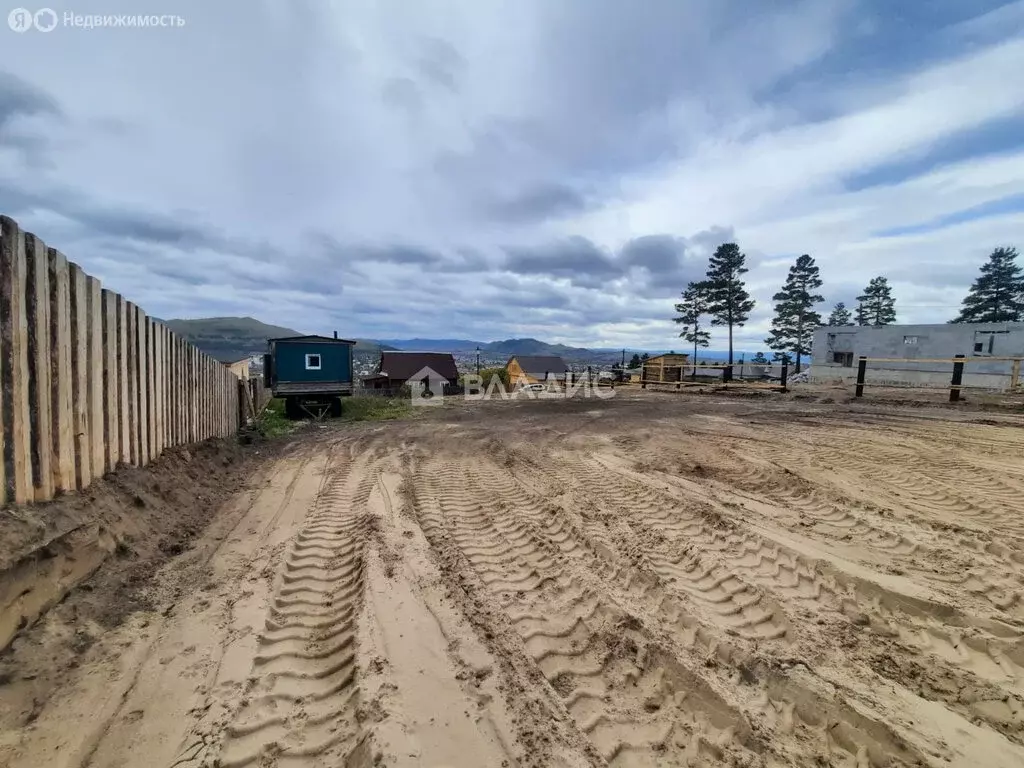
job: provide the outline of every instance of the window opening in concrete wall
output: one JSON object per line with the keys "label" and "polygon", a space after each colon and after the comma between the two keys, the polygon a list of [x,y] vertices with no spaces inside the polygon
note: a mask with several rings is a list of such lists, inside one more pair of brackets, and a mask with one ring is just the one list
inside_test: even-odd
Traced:
{"label": "window opening in concrete wall", "polygon": [[996,353],[995,346],[995,340],[998,335],[1008,334],[1010,331],[1002,330],[994,331],[975,331],[974,355],[992,355]]}

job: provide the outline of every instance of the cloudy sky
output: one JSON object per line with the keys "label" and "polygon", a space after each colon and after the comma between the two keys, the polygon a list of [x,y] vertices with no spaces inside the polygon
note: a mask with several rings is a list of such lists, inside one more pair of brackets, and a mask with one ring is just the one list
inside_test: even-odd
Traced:
{"label": "cloudy sky", "polygon": [[945,322],[993,247],[1024,244],[1024,5],[993,0],[415,0],[178,0],[131,2],[84,0],[52,9],[73,14],[172,13],[185,19],[184,27],[31,30],[20,35],[0,25],[0,209],[157,317],[245,315],[307,331],[375,338],[413,336],[494,339],[526,335],[573,344],[662,348],[676,344],[672,302],[720,242],[736,239],[750,261],[749,287],[760,302],[737,346],[763,348],[774,294],[795,256],[809,252],[821,266],[828,303],[852,299],[874,274],[893,282],[899,322]]}

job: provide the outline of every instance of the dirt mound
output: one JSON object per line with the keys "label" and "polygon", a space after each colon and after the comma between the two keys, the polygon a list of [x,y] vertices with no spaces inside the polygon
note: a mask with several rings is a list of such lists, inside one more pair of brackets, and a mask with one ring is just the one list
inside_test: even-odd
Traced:
{"label": "dirt mound", "polygon": [[146,468],[123,467],[91,485],[87,491],[40,505],[4,508],[0,517],[0,551],[3,555],[0,577],[0,645],[9,646],[0,655],[0,679],[10,684],[1,690],[0,703],[17,687],[22,698],[31,691],[31,701],[43,702],[77,656],[87,650],[102,633],[121,624],[132,613],[153,608],[150,579],[163,563],[187,550],[192,540],[204,530],[226,499],[231,498],[251,472],[258,449],[241,447],[231,441],[213,440],[187,448],[171,449]]}

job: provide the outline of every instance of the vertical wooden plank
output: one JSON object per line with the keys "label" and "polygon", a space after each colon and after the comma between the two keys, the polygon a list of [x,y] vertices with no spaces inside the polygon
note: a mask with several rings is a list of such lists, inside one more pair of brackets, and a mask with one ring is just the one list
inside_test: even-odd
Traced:
{"label": "vertical wooden plank", "polygon": [[[6,505],[8,496],[6,459],[8,438],[5,427],[7,418],[5,413],[8,407],[5,392],[5,380],[4,373],[9,364],[5,359],[7,352],[8,319],[5,315],[4,289],[0,287],[0,509]],[[0,286],[5,286],[9,284],[13,286],[13,280],[9,280],[9,276],[5,268],[6,258],[3,254],[6,222],[0,219]]]}
{"label": "vertical wooden plank", "polygon": [[197,349],[195,353],[196,377],[196,388],[194,408],[195,414],[195,441],[199,442],[202,438],[201,404],[203,381],[203,359]]}
{"label": "vertical wooden plank", "polygon": [[73,426],[75,445],[74,451],[76,482],[78,488],[86,488],[92,482],[92,464],[88,459],[91,438],[87,395],[88,387],[88,309],[87,276],[77,264],[71,263],[69,267],[69,288],[71,331],[71,368],[73,415],[74,419]]}
{"label": "vertical wooden plank", "polygon": [[157,450],[158,421],[157,417],[158,395],[156,384],[156,325],[151,318],[147,318],[147,326],[148,330],[147,341],[148,367],[147,371],[149,396],[148,404],[149,422],[149,455],[151,461],[156,458]]}
{"label": "vertical wooden plank", "polygon": [[199,406],[202,419],[202,426],[200,439],[205,441],[209,436],[209,425],[210,371],[209,360],[204,353],[202,358],[202,393]]}
{"label": "vertical wooden plank", "polygon": [[66,492],[76,489],[74,411],[72,394],[69,274],[67,258],[54,249],[47,249],[47,260],[49,292],[50,352],[51,414],[53,434],[52,451],[52,467],[55,491]]}
{"label": "vertical wooden plank", "polygon": [[239,379],[229,371],[225,369],[222,385],[222,407],[223,433],[226,438],[231,432],[231,406],[234,399],[231,397],[232,389]]}
{"label": "vertical wooden plank", "polygon": [[228,388],[230,383],[228,377],[236,378],[227,368],[222,368],[221,373],[221,436],[226,437],[229,432],[229,415],[228,408],[230,401],[229,395],[230,393]]}
{"label": "vertical wooden plank", "polygon": [[117,338],[117,394],[119,402],[118,409],[118,428],[120,435],[120,463],[131,464],[130,413],[130,401],[128,380],[129,376],[128,318],[127,303],[119,293],[116,297]]}
{"label": "vertical wooden plank", "polygon": [[178,416],[180,412],[180,350],[177,336],[169,330],[170,360],[170,375],[168,383],[170,388],[170,398],[169,407],[171,432],[169,445],[174,446],[179,445],[180,427]]}
{"label": "vertical wooden plank", "polygon": [[189,443],[198,441],[198,413],[197,409],[199,380],[198,361],[198,351],[193,347],[189,349],[190,381],[189,393],[190,397],[190,426]]}
{"label": "vertical wooden plank", "polygon": [[141,462],[139,445],[138,384],[138,371],[139,367],[138,354],[137,326],[138,316],[137,308],[132,302],[125,302],[126,332],[125,337],[126,362],[127,420],[129,455],[129,463],[134,466],[139,466]]}
{"label": "vertical wooden plank", "polygon": [[174,387],[176,399],[175,414],[176,433],[175,440],[175,445],[180,445],[184,442],[183,435],[184,413],[184,367],[183,344],[182,340],[175,335],[175,353],[176,357],[175,370],[175,380]]}
{"label": "vertical wooden plank", "polygon": [[185,405],[185,415],[186,419],[184,443],[192,443],[192,395],[193,377],[192,360],[192,349],[187,343],[185,346],[185,379],[184,383]]}
{"label": "vertical wooden plank", "polygon": [[205,355],[201,355],[202,384],[201,395],[199,405],[199,409],[201,416],[201,432],[200,439],[204,440],[209,436],[208,427],[209,380],[209,368],[208,359]]}
{"label": "vertical wooden plank", "polygon": [[219,371],[216,367],[220,365],[219,361],[212,360],[211,366],[211,437],[219,437],[218,410],[219,412]]}
{"label": "vertical wooden plank", "polygon": [[139,444],[140,466],[148,465],[150,459],[149,424],[149,355],[148,350],[149,320],[148,316],[141,308],[137,308],[137,321],[139,372],[138,392],[139,396]]}
{"label": "vertical wooden plank", "polygon": [[117,294],[104,288],[101,293],[102,333],[101,348],[103,360],[103,412],[104,416],[103,435],[104,446],[103,459],[103,472],[113,471],[119,461],[121,448],[118,412],[120,404],[118,384],[118,367]]}
{"label": "vertical wooden plank", "polygon": [[161,323],[159,336],[160,342],[160,379],[161,401],[161,422],[160,449],[162,453],[168,445],[169,423],[168,373],[169,367],[168,328]]}
{"label": "vertical wooden plank", "polygon": [[218,372],[216,368],[219,364],[216,360],[211,359],[210,364],[210,403],[209,401],[210,416],[209,437],[217,437],[217,374]]}
{"label": "vertical wooden plank", "polygon": [[154,342],[156,367],[154,380],[157,394],[157,413],[156,448],[157,455],[161,455],[164,448],[164,438],[166,419],[165,413],[166,405],[164,382],[165,367],[164,362],[164,326],[159,322],[155,326],[155,335]]}
{"label": "vertical wooden plank", "polygon": [[168,395],[166,383],[166,378],[168,374],[168,352],[166,332],[166,327],[158,323],[159,354],[160,358],[159,369],[160,373],[161,407],[161,426],[160,453],[164,452],[167,446],[168,432],[167,414],[168,408]]}
{"label": "vertical wooden plank", "polygon": [[162,369],[161,365],[160,324],[153,322],[151,326],[152,336],[151,340],[153,367],[151,378],[153,385],[153,403],[152,412],[153,424],[152,429],[153,439],[151,454],[154,459],[162,453],[162,412],[163,406],[161,380]]}
{"label": "vertical wooden plank", "polygon": [[223,365],[218,362],[214,364],[219,366],[215,371],[215,386],[216,390],[215,395],[215,421],[215,433],[217,437],[223,437],[222,408],[223,382],[222,377]]}
{"label": "vertical wooden plank", "polygon": [[103,316],[102,287],[99,279],[87,277],[89,328],[88,344],[89,372],[88,390],[89,394],[89,418],[91,441],[90,452],[93,478],[104,475],[106,460],[106,443],[105,439],[106,423],[104,404]]}
{"label": "vertical wooden plank", "polygon": [[60,472],[59,455],[56,449],[57,434],[53,428],[51,379],[50,372],[50,309],[49,270],[45,244],[29,232],[24,234],[27,283],[25,295],[29,346],[28,370],[30,454],[34,501],[47,501],[54,497],[54,473]]}
{"label": "vertical wooden plank", "polygon": [[29,331],[26,302],[27,269],[24,236],[15,221],[0,215],[0,354],[3,358],[0,374],[2,380],[3,438],[4,490],[3,499],[5,503],[25,503],[33,500],[32,473],[30,460],[31,446],[31,432],[28,383]]}

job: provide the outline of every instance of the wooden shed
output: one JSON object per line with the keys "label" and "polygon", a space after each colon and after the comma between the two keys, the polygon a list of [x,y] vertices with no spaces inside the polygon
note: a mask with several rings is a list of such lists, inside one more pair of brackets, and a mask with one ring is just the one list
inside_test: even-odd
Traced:
{"label": "wooden shed", "polygon": [[235,360],[229,360],[225,359],[220,361],[224,366],[238,377],[241,381],[248,381],[250,377],[250,358],[247,356],[243,358]]}
{"label": "wooden shed", "polygon": [[560,356],[537,356],[517,355],[510,358],[506,365],[509,381],[513,383],[524,380],[529,383],[543,383],[550,379],[561,383],[565,383],[568,367]]}
{"label": "wooden shed", "polygon": [[643,365],[642,382],[647,383],[676,383],[681,381],[684,377],[689,358],[688,354],[667,353],[649,358]]}

